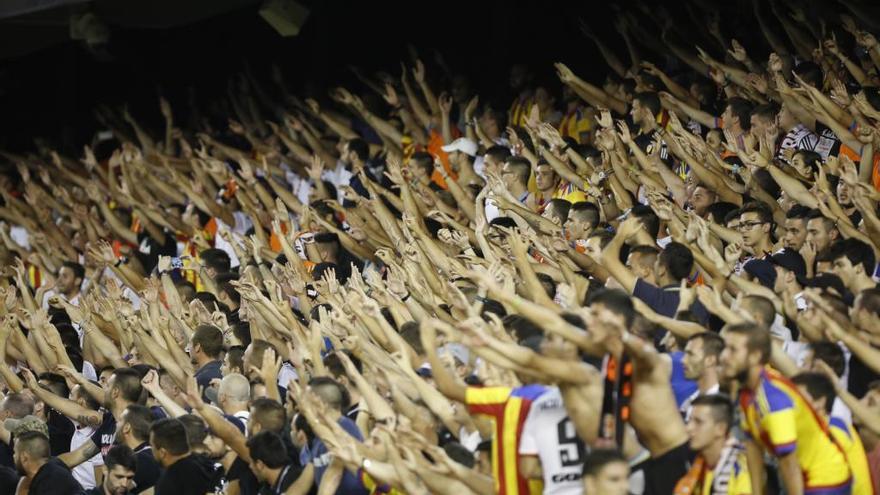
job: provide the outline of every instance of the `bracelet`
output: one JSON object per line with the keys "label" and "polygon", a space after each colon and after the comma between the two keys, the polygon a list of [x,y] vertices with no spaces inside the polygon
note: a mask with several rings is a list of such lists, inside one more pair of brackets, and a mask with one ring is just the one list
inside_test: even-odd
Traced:
{"label": "bracelet", "polygon": [[410,292],[406,292],[408,293],[403,297],[401,299],[402,302],[404,302],[408,299],[410,298]]}
{"label": "bracelet", "polygon": [[124,264],[127,263],[128,259],[125,257],[120,257],[122,258],[118,259],[114,265],[115,267],[119,267]]}

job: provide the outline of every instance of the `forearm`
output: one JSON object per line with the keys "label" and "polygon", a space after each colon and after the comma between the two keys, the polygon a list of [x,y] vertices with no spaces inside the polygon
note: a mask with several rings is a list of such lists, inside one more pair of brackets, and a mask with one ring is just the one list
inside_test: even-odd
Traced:
{"label": "forearm", "polygon": [[790,495],[800,495],[804,493],[804,479],[798,461],[796,453],[792,452],[780,458],[778,463],[780,476],[782,480],[782,483],[786,490],[786,493]]}

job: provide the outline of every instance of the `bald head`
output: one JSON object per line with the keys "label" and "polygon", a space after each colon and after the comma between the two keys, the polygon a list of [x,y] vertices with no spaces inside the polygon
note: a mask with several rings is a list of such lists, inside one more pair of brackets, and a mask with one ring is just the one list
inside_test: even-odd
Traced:
{"label": "bald head", "polygon": [[227,400],[238,403],[245,403],[249,401],[250,397],[250,384],[247,378],[240,374],[234,373],[226,376],[221,380],[219,387],[218,394],[225,397]]}

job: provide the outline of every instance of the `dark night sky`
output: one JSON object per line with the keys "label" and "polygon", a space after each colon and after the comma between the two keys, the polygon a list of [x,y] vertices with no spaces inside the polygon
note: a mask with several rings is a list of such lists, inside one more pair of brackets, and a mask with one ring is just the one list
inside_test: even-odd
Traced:
{"label": "dark night sky", "polygon": [[[485,1],[407,2],[304,0],[312,14],[297,38],[283,38],[256,14],[259,4],[173,29],[124,29],[113,25],[109,49],[116,61],[99,63],[81,44],[69,42],[0,62],[0,99],[5,117],[0,125],[0,147],[22,149],[35,134],[57,138],[62,127],[72,128],[79,143],[87,139],[94,128],[90,110],[98,103],[119,104],[127,101],[136,117],[159,120],[155,94],[159,85],[176,109],[184,107],[186,88],[193,85],[203,101],[224,92],[227,80],[241,70],[243,60],[248,60],[257,74],[267,79],[271,62],[280,64],[291,87],[305,87],[310,80],[323,90],[351,78],[345,64],[355,64],[370,70],[382,68],[398,74],[398,61],[406,58],[406,42],[415,44],[430,67],[432,48],[440,49],[453,69],[468,73],[480,94],[506,98],[508,66],[522,60],[533,66],[540,79],[556,83],[551,63],[560,59],[570,64],[577,73],[599,82],[607,70],[592,43],[579,34],[578,17],[586,17],[596,31],[604,33],[622,54],[625,47],[613,30],[610,7],[604,2]],[[735,9],[738,1],[725,3],[727,9]],[[618,3],[613,8],[629,8],[627,3]],[[746,0],[744,10],[751,10]]]}

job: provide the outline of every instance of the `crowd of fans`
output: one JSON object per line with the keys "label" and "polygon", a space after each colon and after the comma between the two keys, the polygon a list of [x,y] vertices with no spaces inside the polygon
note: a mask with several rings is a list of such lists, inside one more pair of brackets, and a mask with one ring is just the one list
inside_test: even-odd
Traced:
{"label": "crowd of fans", "polygon": [[740,16],[753,28],[733,40],[719,17],[685,2],[685,19],[655,5],[616,16],[617,39],[600,39],[584,22],[582,43],[595,43],[609,69],[581,78],[562,62],[554,64],[558,80],[541,81],[538,68],[515,65],[508,80],[516,97],[506,109],[483,104],[464,74],[452,71],[440,56],[429,65],[416,58],[393,73],[356,73],[359,88],[333,88],[325,102],[290,94],[280,71],[263,81],[247,70],[211,107],[158,102],[165,129],[150,128],[123,108],[101,108],[95,113],[104,128],[78,157],[63,156],[41,140],[31,155],[2,154],[10,166],[2,177],[0,324],[0,494],[506,494],[871,494],[880,491],[880,292],[876,282],[880,237],[880,48],[874,35],[880,20],[847,0],[838,19],[787,4],[757,2]]}

